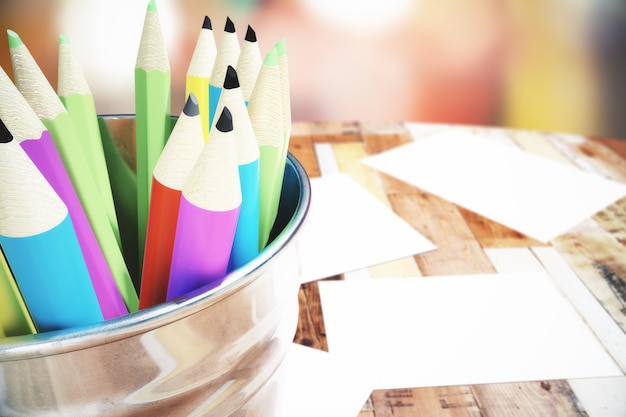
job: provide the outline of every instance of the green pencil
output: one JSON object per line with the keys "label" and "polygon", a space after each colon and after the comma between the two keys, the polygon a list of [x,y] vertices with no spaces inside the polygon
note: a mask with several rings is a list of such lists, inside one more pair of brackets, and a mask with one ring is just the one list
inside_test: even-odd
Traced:
{"label": "green pencil", "polygon": [[4,255],[0,247],[0,337],[9,336],[16,336],[36,333],[34,325],[21,295],[14,280],[14,278]]}
{"label": "green pencil", "polygon": [[138,295],[132,281],[116,238],[109,223],[108,217],[98,191],[80,141],[69,114],[25,45],[15,32],[9,30],[8,35],[11,58],[16,85],[24,97],[48,130],[57,148],[80,200],[126,305],[130,312],[138,310]]}
{"label": "green pencil", "polygon": [[118,242],[118,246],[122,249],[117,217],[111,190],[111,186],[98,125],[96,107],[90,88],[74,55],[70,43],[65,35],[60,35],[59,40],[58,85],[58,95],[71,117],[76,132],[80,132],[80,138],[84,153],[92,173],[111,227]]}
{"label": "green pencil", "polygon": [[135,102],[136,124],[136,157],[137,179],[138,246],[139,256],[138,264],[142,266],[146,232],[149,203],[152,181],[152,172],[170,134],[171,130],[171,72],[155,0],[150,0],[147,9],[135,67]]}
{"label": "green pencil", "polygon": [[275,47],[266,54],[248,105],[248,110],[259,148],[260,177],[259,234],[259,251],[266,246],[275,219],[278,206],[276,201],[280,196],[282,181],[281,165],[284,137],[284,129],[282,117],[281,94],[281,82],[277,48]]}

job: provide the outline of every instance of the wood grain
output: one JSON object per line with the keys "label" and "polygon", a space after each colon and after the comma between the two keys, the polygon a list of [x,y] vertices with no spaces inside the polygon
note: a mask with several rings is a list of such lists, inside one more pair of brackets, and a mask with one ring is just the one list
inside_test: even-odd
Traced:
{"label": "wood grain", "polygon": [[[425,276],[495,272],[495,267],[487,253],[494,257],[494,251],[510,249],[517,252],[553,246],[621,327],[626,332],[626,260],[626,198],[606,208],[590,219],[549,243],[539,242],[441,198],[360,164],[360,159],[408,143],[414,139],[402,123],[324,122],[324,123],[295,123],[290,149],[303,164],[312,177],[320,175],[313,148],[315,143],[330,143],[340,171],[349,175],[436,245],[437,250],[415,256],[408,263],[418,265],[413,271]],[[359,413],[359,417],[456,416],[484,417],[553,416],[582,417],[588,415],[567,381],[534,381],[448,387],[432,387],[374,391]],[[624,181],[626,177],[626,147],[623,143],[595,138],[591,140],[577,136],[475,127],[466,127],[474,134],[488,134],[498,140],[509,141],[530,152],[604,176]],[[328,350],[317,282],[301,285],[300,294],[300,320],[295,341],[323,350]],[[394,269],[382,268],[377,275],[382,279]],[[541,263],[531,256],[533,265]],[[411,274],[410,265],[408,269],[399,268]]]}

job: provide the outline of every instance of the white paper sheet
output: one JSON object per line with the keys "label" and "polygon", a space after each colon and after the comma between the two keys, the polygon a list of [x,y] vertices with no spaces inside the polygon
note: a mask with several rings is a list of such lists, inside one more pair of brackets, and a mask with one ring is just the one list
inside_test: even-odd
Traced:
{"label": "white paper sheet", "polygon": [[339,274],[432,250],[435,246],[390,209],[385,206],[366,190],[345,174],[335,174],[311,179],[312,195],[310,210],[308,218],[299,238],[299,255],[301,268],[301,282],[307,282]]}
{"label": "white paper sheet", "polygon": [[529,153],[515,147],[503,145],[494,140],[454,129],[449,129],[422,139],[416,138],[415,142],[363,159],[363,163],[420,188],[435,194],[536,239],[546,242],[563,233],[626,194],[626,185],[602,178]]}
{"label": "white paper sheet", "polygon": [[545,273],[530,273],[376,279],[353,281],[321,281],[319,287],[328,344],[330,352],[361,365],[371,373],[371,382],[374,389],[383,389],[555,379],[618,376],[621,371],[567,301],[561,296]]}
{"label": "white paper sheet", "polygon": [[299,345],[293,344],[281,367],[284,374],[284,385],[279,398],[280,410],[279,417],[356,417],[364,405],[372,390],[368,383],[360,374],[360,370],[351,368],[349,364],[328,353]]}

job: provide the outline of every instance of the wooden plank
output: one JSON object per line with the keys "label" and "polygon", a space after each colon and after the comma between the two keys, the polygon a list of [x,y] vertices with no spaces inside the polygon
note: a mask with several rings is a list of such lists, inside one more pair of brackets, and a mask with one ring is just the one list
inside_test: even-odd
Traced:
{"label": "wooden plank", "polygon": [[298,295],[299,303],[299,317],[297,329],[293,342],[328,352],[328,348],[319,292],[318,282],[310,282],[301,285]]}
{"label": "wooden plank", "polygon": [[350,142],[359,141],[361,138],[361,133],[360,123],[353,121],[338,122],[334,121],[320,121],[316,122],[298,122],[292,124],[291,137],[308,136],[315,142],[341,142],[346,141]]}
{"label": "wooden plank", "polygon": [[411,417],[418,416],[441,417],[478,417],[482,415],[470,387],[466,386],[455,386],[453,387],[439,387],[410,389],[384,390],[374,391],[371,397],[374,405],[375,417]]}
{"label": "wooden plank", "polygon": [[569,232],[554,239],[551,243],[559,252],[570,266],[618,324],[622,330],[626,332],[626,265],[624,261],[626,257],[626,248],[609,233],[604,230],[592,219],[579,225]]}
{"label": "wooden plank", "polygon": [[413,193],[395,194],[389,195],[390,201],[394,210],[418,231],[437,246],[436,250],[414,256],[422,275],[466,274],[494,272],[494,268],[479,243],[475,238],[456,206],[432,194],[424,192],[411,192]]}
{"label": "wooden plank", "polygon": [[482,246],[486,248],[513,247],[545,246],[549,243],[544,243],[523,234],[517,231],[485,217],[477,213],[459,206],[459,211],[470,229]]}
{"label": "wooden plank", "polygon": [[[370,193],[382,203],[391,209],[391,205],[382,185],[380,176],[377,171],[359,161],[367,156],[365,145],[361,142],[343,142],[333,144],[333,151],[339,170],[349,176]],[[393,276],[400,277],[419,276],[420,272],[413,257],[409,257],[373,266],[369,268],[370,276],[375,277],[388,277]]]}
{"label": "wooden plank", "polygon": [[321,176],[320,173],[316,158],[315,152],[312,139],[308,136],[292,136],[290,140],[289,151],[303,166],[310,178]]}
{"label": "wooden plank", "polygon": [[558,417],[562,416],[573,417],[588,417],[567,381],[559,380],[557,381],[546,381],[477,385],[472,386],[472,390],[480,408],[482,417],[533,417],[537,416],[548,417]]}

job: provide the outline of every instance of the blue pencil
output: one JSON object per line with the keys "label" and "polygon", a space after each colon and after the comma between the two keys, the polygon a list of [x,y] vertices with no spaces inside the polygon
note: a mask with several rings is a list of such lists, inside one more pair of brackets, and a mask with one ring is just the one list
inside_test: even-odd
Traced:
{"label": "blue pencil", "polygon": [[245,101],[238,79],[238,75],[235,69],[228,65],[219,104],[220,109],[226,107],[230,110],[233,120],[233,130],[237,151],[238,165],[242,197],[242,201],[229,264],[229,271],[241,267],[258,255],[259,251],[258,241],[259,237],[260,171],[259,157],[260,153],[255,134],[250,120]]}
{"label": "blue pencil", "polygon": [[226,71],[228,65],[236,66],[241,51],[234,23],[228,16],[226,22],[221,40],[218,47],[209,82],[209,127],[215,124],[215,116],[219,100],[222,90],[222,84],[225,78]]}
{"label": "blue pencil", "polygon": [[19,145],[0,119],[0,244],[37,330],[43,332],[91,324],[103,321],[103,317],[67,207]]}

